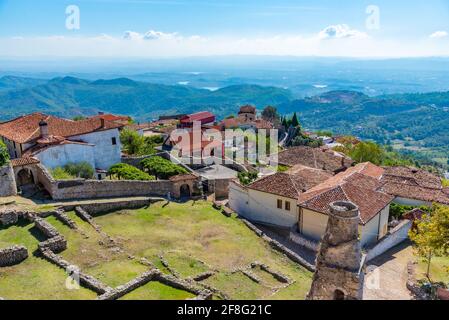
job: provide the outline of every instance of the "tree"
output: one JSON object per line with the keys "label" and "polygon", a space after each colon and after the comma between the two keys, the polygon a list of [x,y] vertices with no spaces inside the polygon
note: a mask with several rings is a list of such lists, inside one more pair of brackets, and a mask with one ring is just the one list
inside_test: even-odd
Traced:
{"label": "tree", "polygon": [[414,243],[414,246],[417,254],[423,258],[427,264],[427,269],[426,276],[430,279],[430,267],[432,256],[449,256],[449,207],[441,205],[433,204],[431,214],[427,214],[422,217],[422,220],[417,223],[416,228],[411,230],[409,234],[410,238]]}
{"label": "tree", "polygon": [[9,154],[6,146],[1,140],[0,143],[0,167],[6,164],[9,160]]}
{"label": "tree", "polygon": [[142,171],[137,168],[127,164],[122,163],[118,163],[110,167],[108,171],[108,175],[112,176],[116,176],[118,179],[131,180],[147,181],[151,180],[155,180],[154,176],[152,176]]}
{"label": "tree", "polygon": [[239,172],[238,175],[239,180],[242,185],[248,185],[253,182],[258,178],[258,174],[255,172]]}
{"label": "tree", "polygon": [[155,157],[148,158],[141,161],[141,164],[146,172],[155,176],[160,179],[167,179],[173,176],[181,174],[186,174],[189,172],[183,167],[175,164],[170,161],[158,156],[153,156]]}
{"label": "tree", "polygon": [[66,164],[63,168],[67,173],[75,177],[86,179],[90,179],[93,177],[94,173],[94,168],[87,162],[81,162],[77,163],[70,163]]}
{"label": "tree", "polygon": [[296,112],[293,115],[291,122],[291,125],[296,128],[297,127],[301,126],[300,125]]}
{"label": "tree", "polygon": [[84,116],[79,115],[72,118],[74,119],[72,120],[76,121],[80,121],[86,119]]}
{"label": "tree", "polygon": [[264,120],[269,121],[273,123],[275,123],[279,121],[280,117],[278,113],[276,108],[272,106],[267,106],[262,112],[262,117]]}
{"label": "tree", "polygon": [[123,147],[123,151],[129,155],[139,156],[140,155],[150,155],[155,153],[155,146],[162,144],[163,140],[161,136],[150,137],[146,137],[139,135],[136,131],[128,129],[123,129],[120,134],[120,140]]}
{"label": "tree", "polygon": [[368,162],[378,165],[382,163],[384,152],[380,146],[372,142],[369,141],[365,142],[361,142],[354,146],[354,147],[349,153],[350,157],[355,161],[359,163]]}

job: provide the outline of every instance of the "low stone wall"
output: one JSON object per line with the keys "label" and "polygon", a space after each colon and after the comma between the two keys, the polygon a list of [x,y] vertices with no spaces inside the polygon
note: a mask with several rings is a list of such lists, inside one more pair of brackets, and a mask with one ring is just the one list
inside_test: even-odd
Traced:
{"label": "low stone wall", "polygon": [[407,279],[406,286],[407,288],[417,300],[429,300],[430,298],[421,287],[417,282],[415,275],[415,268],[417,264],[417,263],[412,261],[408,263],[407,268]]}
{"label": "low stone wall", "polygon": [[61,235],[59,235],[42,242],[38,243],[38,247],[41,252],[45,250],[49,250],[55,253],[59,253],[67,249],[67,240]]}
{"label": "low stone wall", "polygon": [[267,241],[272,248],[284,254],[291,260],[301,265],[311,272],[315,272],[315,266],[311,264],[294,252],[283,245],[277,241],[267,236],[263,231],[258,228],[252,223],[245,219],[240,217],[240,220],[250,229],[257,235],[263,239],[263,240]]}
{"label": "low stone wall", "polygon": [[136,278],[127,283],[109,291],[98,297],[98,300],[115,300],[120,298],[134,290],[142,286],[155,279],[161,272],[161,271],[154,269],[144,273]]}
{"label": "low stone wall", "polygon": [[123,197],[148,196],[165,196],[170,192],[172,192],[173,186],[172,182],[167,180],[147,181],[110,180],[86,180],[82,179],[68,180],[54,180],[46,168],[41,165],[37,165],[36,168],[38,180],[50,194],[54,200],[89,199]]}
{"label": "low stone wall", "polygon": [[0,168],[0,197],[4,197],[13,196],[17,195],[17,186],[16,184],[14,172],[12,167],[10,163],[9,163],[1,167]]}
{"label": "low stone wall", "polygon": [[101,202],[85,203],[81,204],[65,205],[61,207],[66,211],[72,211],[78,206],[82,207],[86,211],[93,215],[101,213],[105,213],[112,212],[120,210],[129,209],[137,209],[149,206],[152,203],[162,200],[161,198],[146,198],[144,199],[124,200],[118,199],[105,202]]}
{"label": "low stone wall", "polygon": [[45,220],[39,217],[36,217],[34,220],[35,227],[43,233],[46,237],[51,238],[55,237],[60,235],[58,231],[49,223]]}
{"label": "low stone wall", "polygon": [[[102,283],[98,280],[86,274],[79,272],[78,274],[81,285],[86,288],[90,289],[99,294],[104,294],[105,292],[113,290],[112,288]],[[67,271],[67,270],[72,269],[75,267],[50,250],[48,249],[43,249],[41,252],[45,259],[46,259],[61,268]]]}
{"label": "low stone wall", "polygon": [[6,210],[1,212],[0,213],[0,223],[3,225],[9,225],[16,224],[18,221],[20,215],[19,212],[18,212],[14,210]]}
{"label": "low stone wall", "polygon": [[318,252],[320,243],[312,240],[307,239],[297,232],[293,231],[291,231],[289,237],[290,240],[299,245],[315,252]]}
{"label": "low stone wall", "polygon": [[13,246],[8,248],[2,249],[0,251],[0,267],[3,267],[15,265],[19,263],[28,258],[28,251],[26,247],[22,246]]}
{"label": "low stone wall", "polygon": [[404,241],[408,239],[408,233],[412,226],[413,222],[409,220],[403,220],[400,224],[393,229],[382,239],[378,243],[371,247],[368,247],[367,250],[366,260],[367,262],[373,259],[399,244]]}
{"label": "low stone wall", "polygon": [[64,210],[59,209],[61,210],[56,210],[53,215],[60,221],[72,229],[77,229],[77,226],[75,222],[67,216],[67,215],[64,211]]}

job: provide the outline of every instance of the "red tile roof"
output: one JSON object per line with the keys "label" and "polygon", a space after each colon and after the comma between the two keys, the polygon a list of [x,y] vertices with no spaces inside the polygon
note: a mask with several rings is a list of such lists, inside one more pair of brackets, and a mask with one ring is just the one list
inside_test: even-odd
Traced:
{"label": "red tile roof", "polygon": [[293,199],[297,199],[300,194],[326,180],[333,176],[329,173],[321,170],[300,166],[298,166],[286,172],[281,172],[265,177],[250,184],[247,188],[259,191],[277,195]]}
{"label": "red tile roof", "polygon": [[244,105],[246,106],[242,106],[239,111],[238,114],[247,113],[251,113],[255,114],[256,112],[256,108],[254,106],[248,105]]}
{"label": "red tile roof", "polygon": [[336,201],[349,201],[354,203],[359,207],[360,213],[360,223],[365,224],[373,218],[393,200],[395,197],[379,191],[377,189],[380,185],[378,176],[381,171],[375,165],[368,163],[362,163],[350,168],[346,171],[342,172],[304,193],[299,196],[298,201],[300,206],[318,212],[329,214],[329,204]]}
{"label": "red tile roof", "polygon": [[204,112],[200,112],[184,116],[180,119],[180,122],[185,124],[186,123],[191,123],[195,121],[199,121],[203,123],[215,122],[215,115],[210,112],[206,111],[202,111]]}
{"label": "red tile roof", "polygon": [[37,164],[41,162],[37,159],[33,157],[21,157],[23,158],[12,159],[11,162],[12,166],[15,167],[24,166],[26,165]]}
{"label": "red tile roof", "polygon": [[443,204],[449,204],[449,195],[442,186],[441,178],[424,170],[410,167],[387,167],[381,179],[382,187],[379,189],[389,194],[399,197],[417,200],[427,202],[435,202]]}
{"label": "red tile roof", "polygon": [[279,153],[278,158],[279,163],[288,166],[293,166],[298,164],[318,169],[329,171],[336,173],[344,170],[347,168],[351,167],[354,162],[353,160],[335,151],[325,148],[313,148],[305,146],[295,147],[289,148]]}
{"label": "red tile roof", "polygon": [[93,132],[102,131],[123,127],[123,125],[121,124],[109,121],[103,121],[99,118],[93,118],[77,121],[70,120],[40,113],[35,113],[20,117],[4,123],[0,123],[0,135],[8,139],[23,144],[38,139],[40,136],[40,131],[39,124],[43,119],[48,125],[49,135],[65,137],[65,138],[73,136],[81,135]]}

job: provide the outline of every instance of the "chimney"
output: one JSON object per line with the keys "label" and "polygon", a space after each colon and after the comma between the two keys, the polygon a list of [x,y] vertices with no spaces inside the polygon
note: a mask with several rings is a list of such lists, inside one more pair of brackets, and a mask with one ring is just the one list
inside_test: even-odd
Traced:
{"label": "chimney", "polygon": [[44,120],[43,119],[39,122],[40,134],[41,138],[47,138],[49,135],[48,127],[48,123]]}
{"label": "chimney", "polygon": [[104,128],[105,126],[105,119],[104,118],[100,118],[101,123],[101,127],[99,128]]}
{"label": "chimney", "polygon": [[104,115],[104,112],[100,111],[99,110],[98,115]]}

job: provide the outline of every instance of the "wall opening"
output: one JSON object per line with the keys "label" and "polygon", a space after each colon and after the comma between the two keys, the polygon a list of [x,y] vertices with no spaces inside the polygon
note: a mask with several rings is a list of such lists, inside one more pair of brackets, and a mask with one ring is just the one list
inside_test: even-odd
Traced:
{"label": "wall opening", "polygon": [[191,193],[190,192],[190,186],[187,184],[183,184],[180,188],[180,196],[183,197],[190,197]]}
{"label": "wall opening", "polygon": [[338,289],[334,291],[334,300],[345,300],[345,296],[344,292]]}
{"label": "wall opening", "polygon": [[18,177],[17,181],[17,185],[19,186],[23,186],[33,184],[35,183],[33,175],[31,171],[26,169],[22,169],[18,172],[17,177]]}

